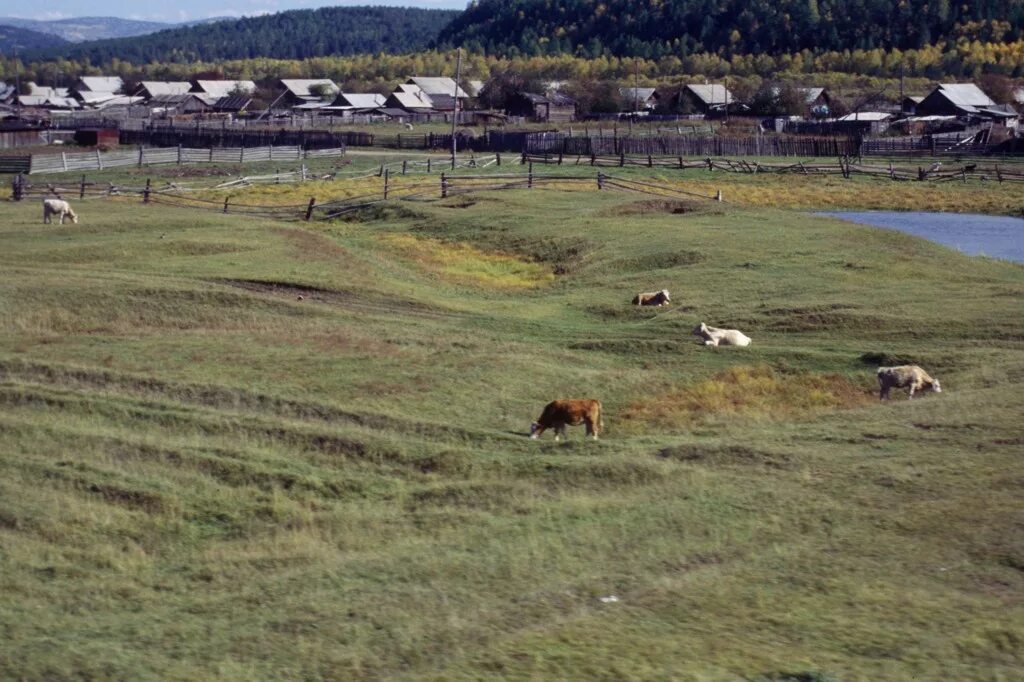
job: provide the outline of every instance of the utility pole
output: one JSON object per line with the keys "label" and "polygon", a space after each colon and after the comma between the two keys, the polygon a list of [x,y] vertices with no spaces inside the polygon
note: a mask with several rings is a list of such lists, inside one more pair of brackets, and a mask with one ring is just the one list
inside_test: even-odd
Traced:
{"label": "utility pole", "polygon": [[457,147],[456,136],[456,125],[458,117],[459,107],[459,101],[458,97],[459,89],[459,82],[461,78],[461,48],[457,49],[457,65],[454,92],[454,105],[452,125],[452,149],[451,168],[455,170],[456,164]]}
{"label": "utility pole", "polygon": [[16,90],[15,94],[20,103],[20,63],[18,59],[17,48],[17,44],[13,48],[13,52],[15,75],[15,86]]}
{"label": "utility pole", "polygon": [[901,57],[900,70],[900,101],[901,113],[904,114],[906,113],[904,105],[905,100],[904,87],[904,61]]}

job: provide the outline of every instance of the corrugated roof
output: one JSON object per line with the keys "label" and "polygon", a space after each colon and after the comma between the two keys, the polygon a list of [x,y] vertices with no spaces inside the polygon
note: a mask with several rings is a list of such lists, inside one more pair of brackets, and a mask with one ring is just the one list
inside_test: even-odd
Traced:
{"label": "corrugated roof", "polygon": [[618,89],[621,97],[629,99],[631,102],[635,99],[643,102],[651,98],[657,90],[655,88],[643,87],[639,88],[629,87],[623,87]]}
{"label": "corrugated roof", "polygon": [[191,83],[187,82],[144,81],[140,85],[153,97],[164,95],[176,95],[188,93],[192,87]]}
{"label": "corrugated roof", "polygon": [[250,93],[256,92],[256,84],[250,80],[196,80],[195,84],[199,91],[214,98],[218,98],[227,96],[238,90],[243,89]]}
{"label": "corrugated roof", "polygon": [[390,95],[386,102],[390,105],[396,104],[403,109],[427,109],[432,108],[430,101],[411,93],[396,91]]}
{"label": "corrugated roof", "polygon": [[439,95],[446,95],[452,97],[464,98],[468,97],[467,93],[460,87],[456,88],[454,79],[446,77],[412,77],[406,82],[419,86],[428,96]]}
{"label": "corrugated roof", "polygon": [[856,113],[852,113],[837,119],[839,121],[845,122],[860,121],[872,122],[886,120],[893,117],[893,114],[888,112],[858,112]]}
{"label": "corrugated roof", "polygon": [[365,109],[377,108],[383,106],[386,100],[386,96],[376,93],[339,93],[332,105],[336,107],[347,107]]}
{"label": "corrugated roof", "polygon": [[82,86],[77,89],[82,90],[87,90],[93,92],[115,92],[121,90],[124,84],[122,79],[117,76],[110,77],[100,76],[84,76],[79,79],[78,83]]}
{"label": "corrugated roof", "polygon": [[243,95],[236,95],[234,96],[227,96],[219,98],[213,103],[214,108],[220,111],[240,111],[248,106],[253,101],[251,97]]}
{"label": "corrugated roof", "polygon": [[941,84],[937,87],[949,101],[958,106],[969,107],[983,107],[994,106],[995,102],[976,85],[972,83],[965,83],[963,84]]}
{"label": "corrugated roof", "polygon": [[691,91],[703,102],[709,106],[731,104],[735,102],[733,95],[724,85],[716,84],[688,84],[686,87]]}
{"label": "corrugated roof", "polygon": [[290,92],[297,97],[306,98],[318,98],[320,96],[310,91],[315,86],[320,86],[327,85],[336,93],[339,89],[337,85],[330,79],[281,79],[281,84]]}
{"label": "corrugated roof", "polygon": [[806,103],[812,103],[821,96],[825,89],[821,87],[801,87],[796,89],[804,98]]}

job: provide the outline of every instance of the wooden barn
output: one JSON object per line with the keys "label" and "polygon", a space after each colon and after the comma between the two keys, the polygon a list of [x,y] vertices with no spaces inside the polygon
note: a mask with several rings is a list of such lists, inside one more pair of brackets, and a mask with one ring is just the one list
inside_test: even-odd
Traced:
{"label": "wooden barn", "polygon": [[560,93],[552,93],[545,95],[526,92],[520,92],[510,96],[506,103],[506,112],[511,116],[521,116],[533,121],[542,122],[565,122],[574,121],[576,116],[576,104],[574,100]]}

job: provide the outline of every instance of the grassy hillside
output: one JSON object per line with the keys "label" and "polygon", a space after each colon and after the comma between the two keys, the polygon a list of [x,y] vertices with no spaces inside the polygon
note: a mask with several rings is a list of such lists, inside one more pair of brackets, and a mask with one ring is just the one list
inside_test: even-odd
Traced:
{"label": "grassy hillside", "polygon": [[[1024,664],[1024,544],[1020,473],[1024,369],[1024,269],[1016,264],[966,257],[921,240],[775,208],[653,202],[634,195],[534,190],[390,205],[338,223],[277,223],[114,200],[80,202],[81,225],[42,226],[36,204],[7,204],[0,230],[0,579],[2,587],[0,678],[419,679],[541,678],[780,679],[1012,679]],[[604,400],[606,429],[601,442],[530,440],[524,434],[548,399],[579,396]],[[877,404],[873,368],[906,360],[920,363],[943,382],[943,394]],[[688,332],[699,321],[740,327],[755,340],[748,349],[705,349]],[[627,304],[635,291],[669,287],[677,308],[638,311]]]}

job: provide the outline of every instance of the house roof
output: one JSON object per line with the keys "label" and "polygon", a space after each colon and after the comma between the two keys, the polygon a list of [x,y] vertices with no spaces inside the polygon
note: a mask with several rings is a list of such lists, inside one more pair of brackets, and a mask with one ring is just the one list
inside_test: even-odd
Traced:
{"label": "house roof", "polygon": [[804,97],[805,103],[809,104],[814,102],[816,100],[825,92],[825,88],[821,87],[800,87],[795,89]]}
{"label": "house roof", "polygon": [[468,97],[467,93],[460,87],[457,88],[454,79],[446,77],[412,77],[406,82],[409,84],[414,84],[420,87],[428,96],[439,95],[444,95],[461,98]]}
{"label": "house roof", "polygon": [[724,85],[716,84],[689,84],[685,87],[690,90],[693,94],[705,104],[711,106],[730,104],[734,103],[735,99],[732,94]]}
{"label": "house roof", "polygon": [[212,105],[216,110],[221,111],[236,112],[246,108],[252,102],[252,97],[245,95],[235,95],[218,98]]}
{"label": "house roof", "polygon": [[148,104],[166,107],[173,106],[179,106],[191,100],[195,100],[207,106],[210,106],[210,101],[200,93],[184,93],[180,94],[175,94],[161,95],[150,98]]}
{"label": "house roof", "polygon": [[965,83],[963,84],[940,84],[937,89],[948,100],[957,106],[972,107],[985,107],[994,106],[995,102],[976,85],[972,83]]}
{"label": "house roof", "polygon": [[346,107],[362,109],[368,109],[377,108],[383,106],[387,98],[383,95],[376,93],[339,93],[332,105],[335,107]]}
{"label": "house roof", "polygon": [[10,98],[15,94],[15,88],[13,85],[9,85],[5,83],[0,83],[0,102],[5,101]]}
{"label": "house roof", "polygon": [[903,100],[908,100],[916,104],[920,104],[924,99],[924,97],[920,96],[906,96]]}
{"label": "house roof", "polygon": [[1015,88],[1012,92],[1012,97],[1014,101],[1018,104],[1024,104],[1024,88]]}
{"label": "house roof", "polygon": [[468,80],[466,89],[471,97],[478,97],[484,88],[484,81],[480,80]]}
{"label": "house roof", "polygon": [[141,85],[151,97],[163,95],[175,95],[188,93],[192,88],[191,83],[187,82],[142,81]]}
{"label": "house roof", "polygon": [[82,76],[77,83],[82,85],[77,90],[85,90],[93,92],[115,92],[120,90],[124,84],[122,78],[115,76],[111,77],[105,76]]}
{"label": "house roof", "polygon": [[94,107],[101,110],[113,107],[126,106],[142,102],[144,98],[139,96],[116,95],[97,104]]}
{"label": "house roof", "polygon": [[533,104],[548,104],[558,106],[570,106],[575,105],[575,101],[563,94],[555,92],[544,95],[526,92],[521,92],[520,95],[528,100]]}
{"label": "house roof", "polygon": [[870,122],[881,121],[891,119],[894,115],[889,112],[855,112],[836,119],[842,122],[851,122],[855,121]]}
{"label": "house roof", "polygon": [[90,105],[97,105],[120,96],[112,92],[90,91],[82,91],[78,93],[78,98],[83,104]]}
{"label": "house roof", "polygon": [[412,93],[395,91],[391,94],[387,100],[387,104],[396,104],[403,109],[430,109],[432,106],[430,99],[423,96]]}
{"label": "house roof", "polygon": [[251,80],[195,80],[195,89],[212,97],[218,98],[227,96],[235,91],[243,89],[250,93],[256,92],[256,84]]}
{"label": "house roof", "polygon": [[331,79],[281,79],[281,84],[292,94],[297,97],[305,99],[319,99],[320,96],[312,92],[311,87],[328,85],[335,93],[339,91],[338,87]]}
{"label": "house roof", "polygon": [[619,87],[619,93],[623,98],[627,98],[631,101],[636,100],[643,102],[653,97],[656,91],[656,88],[644,87],[640,88],[628,87]]}
{"label": "house roof", "polygon": [[30,96],[65,98],[70,97],[68,88],[56,88],[45,86],[41,86],[30,80],[27,84]]}

